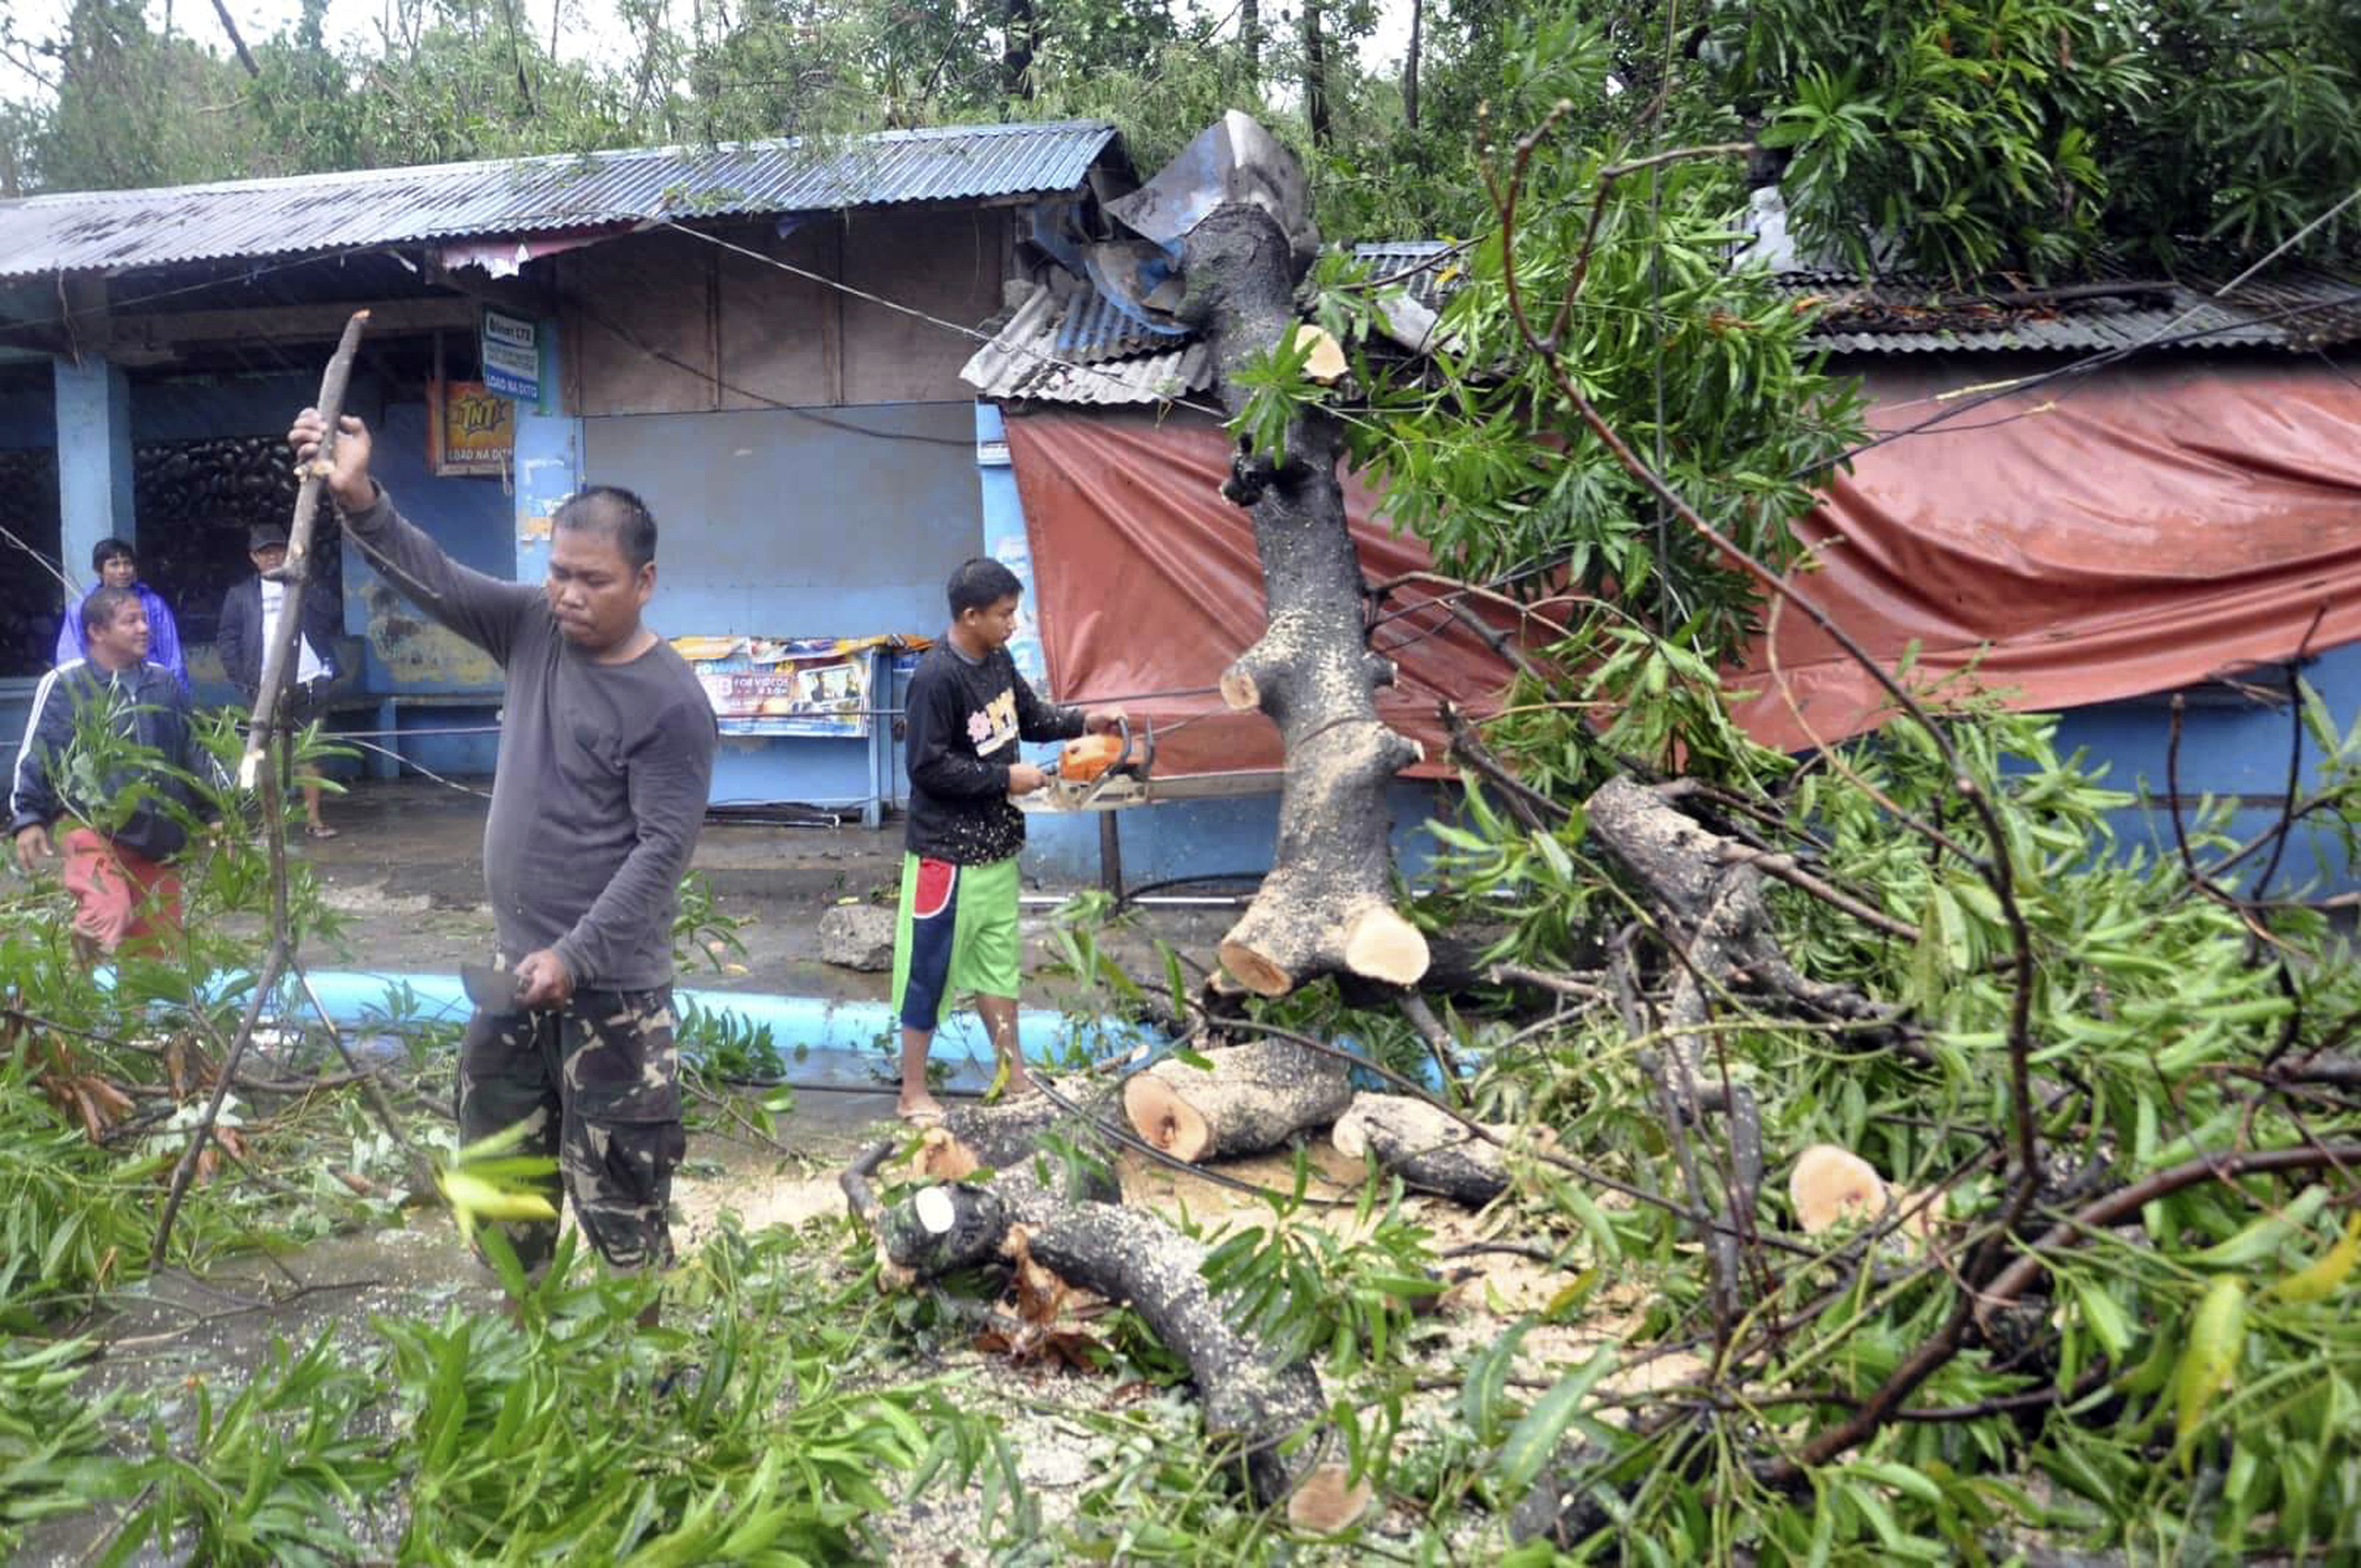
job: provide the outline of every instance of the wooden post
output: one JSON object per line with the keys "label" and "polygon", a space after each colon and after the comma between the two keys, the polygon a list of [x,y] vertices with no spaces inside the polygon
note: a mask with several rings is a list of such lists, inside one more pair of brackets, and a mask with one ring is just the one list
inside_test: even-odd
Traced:
{"label": "wooden post", "polygon": [[1102,890],[1120,900],[1124,890],[1124,878],[1117,812],[1112,808],[1099,812],[1099,844]]}

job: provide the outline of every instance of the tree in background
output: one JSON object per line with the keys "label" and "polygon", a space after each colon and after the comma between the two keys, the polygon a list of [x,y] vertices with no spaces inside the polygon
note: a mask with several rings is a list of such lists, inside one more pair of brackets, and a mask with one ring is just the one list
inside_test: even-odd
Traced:
{"label": "tree in background", "polygon": [[39,188],[132,188],[214,178],[262,163],[267,154],[258,128],[246,110],[244,73],[184,37],[151,31],[138,0],[75,0],[62,37],[34,48],[55,65],[56,96],[24,138],[28,167],[18,175],[24,185]]}
{"label": "tree in background", "polygon": [[[77,0],[60,39],[0,36],[12,56],[52,63],[57,95],[18,119],[0,176],[21,189],[96,188],[396,163],[1062,115],[1104,115],[1122,126],[1141,167],[1152,169],[1224,108],[1246,108],[1305,153],[1324,231],[1336,237],[1474,233],[1487,216],[1473,126],[1510,70],[1516,40],[1559,11],[1501,0],[1419,0],[1410,59],[1362,61],[1376,5],[1302,0],[1290,16],[1254,3],[1215,13],[1159,0],[759,0],[726,7],[626,0],[631,58],[590,65],[558,60],[517,0],[402,0],[376,44],[336,57],[323,38],[324,0],[253,49],[253,79],[186,36],[152,29],[140,0]],[[1878,258],[1961,281],[2002,266],[2047,276],[2107,257],[2167,265],[2188,251],[2257,255],[2319,216],[2311,193],[2361,181],[2361,6],[2351,0],[2142,0],[2102,7],[2053,0],[1769,0],[1747,6],[1578,0],[1561,10],[1596,30],[1609,68],[1571,124],[1587,134],[1644,123],[1761,143],[1805,243],[1858,266]],[[2320,225],[2304,247],[2326,255],[2361,233],[2361,207]]]}

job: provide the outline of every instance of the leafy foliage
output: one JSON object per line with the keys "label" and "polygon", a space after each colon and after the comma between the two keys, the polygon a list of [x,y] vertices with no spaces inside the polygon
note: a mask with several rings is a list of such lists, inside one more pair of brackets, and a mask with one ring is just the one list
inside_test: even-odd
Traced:
{"label": "leafy foliage", "polygon": [[[2219,241],[2248,256],[2292,236],[2323,214],[2322,193],[2348,190],[2361,170],[2361,114],[2356,111],[2361,36],[2352,6],[2340,4],[2198,5],[2171,0],[2109,6],[1958,0],[1933,5],[1785,3],[1717,9],[1699,53],[1716,68],[1716,86],[1770,145],[1791,151],[1784,189],[1806,235],[1862,262],[1890,245],[1927,273],[1967,280],[2006,263],[2053,272],[2096,254],[2137,248],[2167,262],[2190,241]],[[2349,214],[2312,241],[2323,252],[2355,233]]]}

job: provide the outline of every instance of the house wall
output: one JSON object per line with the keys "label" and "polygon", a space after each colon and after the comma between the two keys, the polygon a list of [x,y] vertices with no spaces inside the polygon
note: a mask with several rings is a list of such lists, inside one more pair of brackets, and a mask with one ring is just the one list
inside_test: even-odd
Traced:
{"label": "house wall", "polygon": [[[646,499],[660,526],[658,587],[649,619],[665,636],[730,633],[809,638],[939,631],[943,580],[983,544],[968,389],[957,378],[973,340],[775,265],[674,232],[655,231],[555,258],[558,310],[544,378],[559,394],[520,417],[515,572],[537,579],[555,505],[583,482],[621,484]],[[965,326],[998,311],[1012,239],[1008,208],[952,204],[812,214],[724,230],[733,246]],[[862,740],[726,736],[716,765],[716,803],[782,800],[848,807],[898,790],[899,768]]]}
{"label": "house wall", "polygon": [[[976,346],[972,338],[756,258],[668,229],[561,254],[554,262],[567,356],[563,378],[566,411],[585,417],[800,407],[819,408],[968,400],[957,371]],[[961,203],[796,215],[784,237],[771,222],[721,231],[733,246],[966,327],[999,312],[1013,245],[1009,208]]]}
{"label": "house wall", "polygon": [[[648,618],[664,635],[716,634],[849,638],[887,633],[938,634],[943,619],[942,587],[953,568],[983,548],[969,404],[936,402],[831,410],[823,422],[783,409],[594,418],[580,421],[584,476],[639,491],[659,521],[658,587]],[[868,742],[851,739],[724,737],[713,789],[716,802],[788,800],[824,805],[866,801],[873,789]]]}
{"label": "house wall", "polygon": [[[2182,822],[2193,833],[2201,797],[2210,795],[2237,806],[2226,833],[2242,843],[2271,828],[2279,820],[2289,781],[2294,715],[2287,707],[2191,706],[2184,709],[2177,758],[2172,756],[2170,708],[2165,697],[2145,697],[2071,710],[2062,716],[2057,744],[2061,755],[2086,747],[2092,761],[2107,764],[2109,785],[2140,794],[2147,801],[2110,814],[2120,850],[2177,860],[2169,784],[2177,772]],[[2361,888],[2361,873],[2325,825],[2292,833],[2271,888],[2277,896],[2323,896]],[[2318,694],[2340,734],[2349,732],[2361,716],[2361,643],[2325,651],[2300,673]],[[2308,735],[2297,763],[2303,796],[2324,783],[2321,750]],[[2267,851],[2249,864],[2259,872]]]}

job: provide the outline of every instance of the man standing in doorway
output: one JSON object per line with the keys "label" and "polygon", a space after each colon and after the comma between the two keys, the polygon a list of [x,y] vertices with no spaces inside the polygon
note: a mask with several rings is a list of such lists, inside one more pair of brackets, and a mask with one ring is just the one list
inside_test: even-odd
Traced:
{"label": "man standing in doorway", "polygon": [[[718,731],[708,699],[684,659],[641,620],[655,585],[656,521],[631,491],[592,486],[556,510],[545,583],[537,587],[496,579],[454,564],[428,536],[401,519],[368,475],[370,435],[358,419],[341,420],[327,482],[351,539],[388,581],[431,618],[484,649],[505,669],[504,713],[483,854],[501,966],[515,972],[514,1009],[474,1013],[462,1043],[456,1099],[463,1142],[526,1124],[528,1150],[554,1154],[583,1232],[614,1268],[664,1267],[673,1257],[666,1214],[672,1174],[686,1150],[672,1003],[672,920],[708,803]],[[555,1222],[506,1224],[521,1262],[530,1270],[548,1262],[558,1236]],[[301,463],[315,458],[325,432],[315,410],[303,411],[290,433]]]}
{"label": "man standing in doorway", "polygon": [[[242,692],[250,711],[258,705],[264,661],[276,634],[286,587],[275,576],[285,563],[289,535],[284,525],[266,522],[249,529],[249,554],[257,575],[234,586],[224,600],[216,642],[228,679]],[[301,636],[279,697],[280,733],[291,737],[319,718],[336,671],[331,649],[341,619],[335,597],[316,591],[304,597]],[[287,784],[301,783],[309,834],[318,840],[335,838],[338,830],[324,823],[321,807],[322,787],[318,775],[307,766],[285,775]]]}
{"label": "man standing in doorway", "polygon": [[[171,674],[185,696],[191,690],[184,657],[172,612],[162,598],[139,579],[137,559],[131,544],[118,538],[102,539],[93,551],[93,568],[99,580],[97,587],[130,589],[138,598],[150,631],[147,660]],[[69,606],[60,628],[54,661],[59,666],[88,656],[78,602]]]}
{"label": "man standing in doorway", "polygon": [[[77,901],[72,937],[85,962],[126,946],[145,947],[180,929],[181,883],[169,864],[186,846],[185,818],[202,814],[204,803],[189,783],[170,773],[126,766],[108,767],[87,797],[71,783],[82,772],[66,764],[82,716],[95,709],[118,738],[152,750],[164,762],[192,777],[207,775],[214,765],[194,734],[189,699],[166,670],[148,659],[150,633],[141,598],[128,587],[101,586],[78,608],[88,657],[70,660],[45,675],[37,688],[14,770],[8,822],[17,861],[27,873],[63,850],[62,882]],[[69,817],[75,821],[51,839],[50,825]]]}

